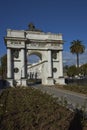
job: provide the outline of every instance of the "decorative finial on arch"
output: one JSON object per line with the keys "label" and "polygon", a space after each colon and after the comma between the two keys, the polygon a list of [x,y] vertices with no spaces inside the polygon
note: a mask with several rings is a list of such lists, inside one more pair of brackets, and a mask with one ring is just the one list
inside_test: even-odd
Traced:
{"label": "decorative finial on arch", "polygon": [[34,24],[32,22],[28,24],[28,29],[29,31],[33,31],[42,32],[42,30],[36,28]]}
{"label": "decorative finial on arch", "polygon": [[30,23],[29,23],[28,27],[30,31],[35,31],[35,26],[32,22]]}

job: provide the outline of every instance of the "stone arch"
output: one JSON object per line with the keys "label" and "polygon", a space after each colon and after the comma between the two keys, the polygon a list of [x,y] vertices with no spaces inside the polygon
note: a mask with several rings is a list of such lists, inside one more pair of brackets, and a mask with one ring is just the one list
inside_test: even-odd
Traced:
{"label": "stone arch", "polygon": [[59,84],[64,84],[63,71],[62,57],[63,43],[62,34],[59,34],[45,33],[33,28],[34,29],[30,28],[30,30],[10,30],[12,29],[7,30],[7,36],[5,37],[5,41],[7,49],[7,79],[11,87],[12,85],[13,87],[13,82],[16,81],[17,85],[27,86],[27,55],[31,55],[34,54],[40,57],[41,61],[42,60],[40,64],[42,64],[42,84],[47,85],[53,85],[55,82]]}
{"label": "stone arch", "polygon": [[[28,67],[27,65],[27,72],[28,78],[30,81],[33,80],[36,82],[40,82],[41,84],[42,78],[42,63],[43,65],[42,58],[43,52],[42,51],[34,50],[31,50],[27,51],[27,56],[29,56],[29,57],[33,55],[39,57],[40,60],[34,63],[32,63],[28,62],[30,63]],[[34,56],[33,58],[35,58]]]}
{"label": "stone arch", "polygon": [[27,56],[28,54],[29,56],[31,55],[35,55],[38,56],[42,61],[42,52],[37,50],[30,50],[27,52]]}

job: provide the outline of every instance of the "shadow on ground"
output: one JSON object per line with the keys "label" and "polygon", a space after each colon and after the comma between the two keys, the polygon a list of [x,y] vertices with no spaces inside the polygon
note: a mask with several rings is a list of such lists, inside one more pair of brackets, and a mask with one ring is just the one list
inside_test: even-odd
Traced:
{"label": "shadow on ground", "polygon": [[83,116],[83,115],[82,111],[81,111],[77,109],[75,111],[75,117],[74,118],[70,124],[69,130],[82,130],[83,129],[82,126],[82,121],[81,123]]}
{"label": "shadow on ground", "polygon": [[1,79],[0,82],[0,89],[5,89],[7,85],[7,81],[3,79]]}

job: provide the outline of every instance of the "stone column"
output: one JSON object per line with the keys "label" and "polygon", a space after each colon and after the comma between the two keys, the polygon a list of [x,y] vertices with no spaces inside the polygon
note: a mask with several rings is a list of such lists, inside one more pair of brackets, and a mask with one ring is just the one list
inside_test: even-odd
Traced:
{"label": "stone column", "polygon": [[52,77],[52,61],[51,54],[51,50],[48,50],[48,77]]}
{"label": "stone column", "polygon": [[21,85],[23,86],[27,86],[26,77],[26,64],[25,57],[26,59],[25,55],[25,51],[27,51],[25,49],[21,49]]}
{"label": "stone column", "polygon": [[25,61],[25,50],[23,49],[21,49],[21,75],[22,77],[20,78],[25,78],[25,74],[26,76],[25,71],[26,64]]}
{"label": "stone column", "polygon": [[12,72],[13,74],[12,65],[12,58],[11,49],[9,48],[7,48],[7,79],[8,83],[7,81],[7,86],[13,86],[13,77]]}
{"label": "stone column", "polygon": [[62,55],[62,51],[59,51],[59,76],[62,77],[63,77],[63,62]]}
{"label": "stone column", "polygon": [[9,48],[7,48],[7,78],[10,78],[8,79],[12,78],[12,61],[11,63],[12,59],[11,54],[11,49]]}

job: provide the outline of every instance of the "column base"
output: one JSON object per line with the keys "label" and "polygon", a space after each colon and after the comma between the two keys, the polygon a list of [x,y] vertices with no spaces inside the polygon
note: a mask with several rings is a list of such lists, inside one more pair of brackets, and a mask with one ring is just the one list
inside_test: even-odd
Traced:
{"label": "column base", "polygon": [[60,77],[57,79],[55,79],[55,84],[64,85],[65,85],[65,81],[64,77]]}
{"label": "column base", "polygon": [[14,86],[19,87],[23,86],[27,86],[27,79],[23,78],[24,79],[18,79],[14,80]]}
{"label": "column base", "polygon": [[7,81],[7,85],[5,86],[9,87],[13,87],[13,79],[8,78]]}
{"label": "column base", "polygon": [[21,86],[22,86],[26,87],[27,85],[27,79],[21,79]]}
{"label": "column base", "polygon": [[7,79],[7,85],[5,86],[9,87],[13,87],[22,86],[27,86],[27,79],[22,79],[18,80],[10,79],[11,78]]}
{"label": "column base", "polygon": [[47,85],[54,85],[54,81],[53,78],[49,78],[51,77],[47,78]]}
{"label": "column base", "polygon": [[45,85],[54,85],[54,81],[53,78],[47,77],[49,78],[43,79],[42,80],[42,84]]}

